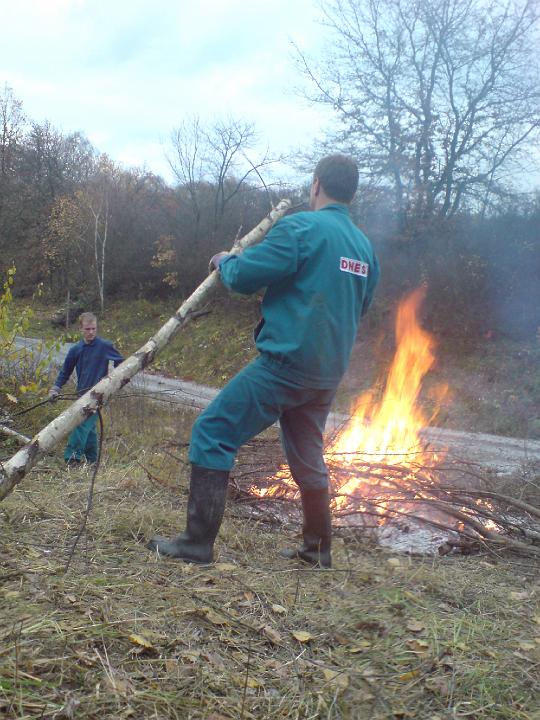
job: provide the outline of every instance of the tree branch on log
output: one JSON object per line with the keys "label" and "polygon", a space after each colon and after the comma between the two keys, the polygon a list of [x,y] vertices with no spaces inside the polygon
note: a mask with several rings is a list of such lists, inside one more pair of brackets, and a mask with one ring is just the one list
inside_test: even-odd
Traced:
{"label": "tree branch on log", "polygon": [[484,491],[475,491],[471,490],[466,492],[467,495],[473,497],[497,500],[498,501],[526,512],[540,519],[540,508],[537,508],[525,502],[496,492]]}
{"label": "tree branch on log", "polygon": [[21,443],[25,444],[31,442],[31,439],[16,431],[4,425],[0,425],[0,432],[11,437],[18,439]]}
{"label": "tree branch on log", "polygon": [[[0,467],[0,500],[6,497],[23,478],[33,465],[84,420],[106,404],[115,393],[128,383],[132,377],[151,363],[156,355],[187,322],[199,311],[202,304],[208,300],[219,285],[218,273],[214,271],[202,282],[176,312],[145,345],[127,359],[44,428],[23,448]],[[285,215],[292,203],[288,200],[282,200],[257,226],[242,238],[234,243],[230,253],[239,254],[242,250],[261,241],[265,235],[275,222]]]}

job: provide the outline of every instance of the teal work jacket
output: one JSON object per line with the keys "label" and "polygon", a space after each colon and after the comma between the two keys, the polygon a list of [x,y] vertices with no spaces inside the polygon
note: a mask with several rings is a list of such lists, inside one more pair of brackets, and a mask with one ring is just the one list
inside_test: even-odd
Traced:
{"label": "teal work jacket", "polygon": [[314,212],[302,212],[288,216],[277,222],[260,244],[247,249],[240,255],[226,255],[219,268],[221,279],[227,288],[243,294],[251,294],[266,287],[262,305],[263,324],[256,338],[256,345],[261,355],[261,360],[272,372],[311,388],[331,388],[337,386],[347,367],[361,317],[369,307],[379,276],[378,261],[369,241],[351,220],[348,207],[342,204],[330,204]]}

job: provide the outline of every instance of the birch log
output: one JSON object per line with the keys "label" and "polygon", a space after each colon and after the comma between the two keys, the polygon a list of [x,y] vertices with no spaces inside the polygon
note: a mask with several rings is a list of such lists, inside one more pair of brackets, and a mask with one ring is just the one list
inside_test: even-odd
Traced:
{"label": "birch log", "polygon": [[31,442],[31,439],[23,435],[4,425],[0,425],[0,433],[16,438],[21,443],[27,443]]}
{"label": "birch log", "polygon": [[[191,315],[199,309],[210,297],[219,284],[218,274],[215,270],[202,282],[176,312],[147,343],[77,400],[37,434],[26,446],[22,448],[10,459],[0,466],[0,500],[6,497],[39,459],[70,433],[74,428],[108,402],[111,397],[135,375],[150,364],[156,355],[189,320]],[[291,206],[290,200],[282,200],[256,227],[234,244],[231,252],[238,254],[245,248],[255,244],[261,240],[276,221],[282,217]]]}

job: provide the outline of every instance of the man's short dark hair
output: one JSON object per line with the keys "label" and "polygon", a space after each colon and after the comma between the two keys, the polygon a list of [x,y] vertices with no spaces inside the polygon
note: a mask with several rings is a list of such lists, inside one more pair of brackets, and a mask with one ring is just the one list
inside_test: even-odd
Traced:
{"label": "man's short dark hair", "polygon": [[350,203],[355,195],[358,185],[359,178],[358,167],[355,161],[352,157],[341,154],[332,154],[321,159],[318,163],[314,171],[314,176],[318,178],[325,193],[331,198],[342,203]]}

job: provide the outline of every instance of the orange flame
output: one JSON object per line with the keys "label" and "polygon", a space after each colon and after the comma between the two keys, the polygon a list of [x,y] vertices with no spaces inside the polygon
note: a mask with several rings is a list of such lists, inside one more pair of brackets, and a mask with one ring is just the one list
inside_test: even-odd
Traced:
{"label": "orange flame", "polygon": [[419,430],[427,425],[427,420],[416,403],[424,377],[434,364],[435,341],[417,322],[418,309],[425,296],[426,289],[422,287],[409,294],[401,303],[398,309],[396,323],[396,335],[397,349],[389,372],[384,395],[380,402],[374,402],[372,390],[363,394],[356,403],[351,420],[328,450],[334,453],[371,453],[379,455],[378,460],[390,464],[407,464],[410,459],[410,454],[419,448]]}
{"label": "orange flame", "polygon": [[[435,504],[430,506],[429,500],[438,496],[430,491],[436,487],[437,475],[432,470],[444,457],[446,451],[428,452],[421,439],[421,430],[430,423],[418,405],[418,400],[424,378],[435,363],[435,340],[419,324],[417,315],[427,289],[422,287],[407,295],[398,306],[396,321],[396,351],[386,380],[384,394],[379,401],[374,389],[363,394],[356,403],[351,418],[327,448],[325,456],[330,471],[334,509],[344,511],[343,518],[355,514],[352,524],[359,521],[362,527],[383,527],[389,520],[428,521],[443,529],[450,524],[458,531],[464,528],[462,521]],[[261,497],[270,497],[298,490],[286,465],[282,465],[271,479],[271,485],[265,488],[251,487],[250,492]],[[491,519],[479,517],[485,528],[496,531],[500,528]],[[445,397],[448,387],[438,386],[437,393],[439,402]],[[493,509],[485,500],[477,499],[478,508]],[[471,514],[471,507],[462,507],[461,511],[465,517]],[[440,542],[440,537],[434,536],[436,543]],[[413,539],[415,550],[418,541]]]}
{"label": "orange flame", "polygon": [[[417,403],[424,377],[435,363],[435,342],[432,336],[419,325],[417,317],[419,308],[425,297],[426,289],[423,285],[405,297],[398,307],[396,322],[396,352],[389,372],[383,397],[378,403],[372,390],[363,394],[356,403],[350,421],[326,450],[328,456],[342,455],[339,463],[346,467],[349,458],[366,455],[365,462],[383,463],[388,466],[397,465],[407,467],[422,464],[435,464],[442,457],[427,454],[422,448],[419,431],[429,423]],[[352,494],[363,482],[354,476],[340,488],[340,495]]]}

